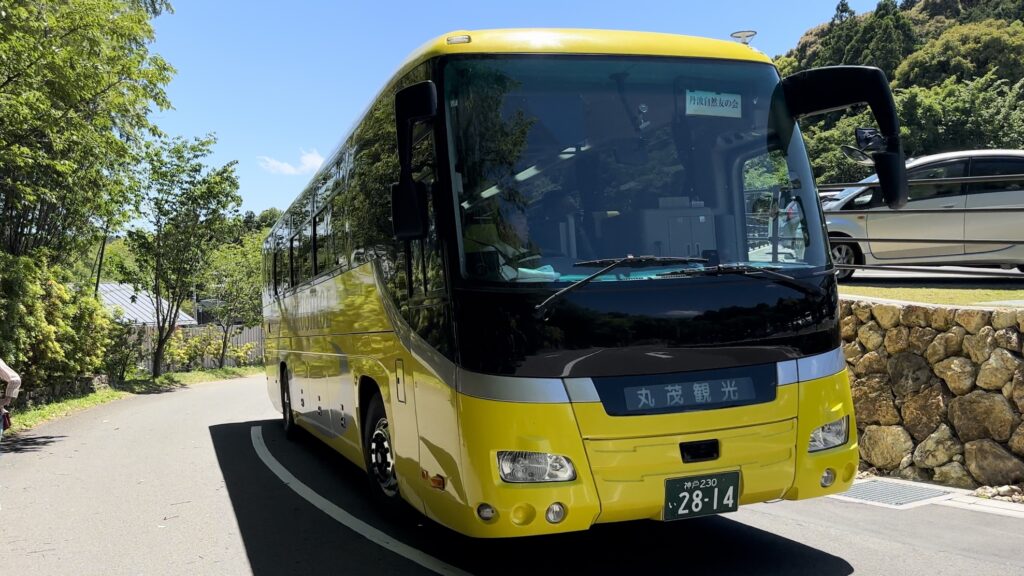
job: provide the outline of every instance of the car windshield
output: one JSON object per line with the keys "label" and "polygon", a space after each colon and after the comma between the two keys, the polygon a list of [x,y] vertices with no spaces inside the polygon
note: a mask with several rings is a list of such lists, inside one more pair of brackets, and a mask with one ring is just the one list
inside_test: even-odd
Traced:
{"label": "car windshield", "polygon": [[[844,189],[835,195],[835,196],[829,200],[834,203],[847,198],[855,194],[860,191],[864,190],[864,187],[851,187]],[[857,182],[861,183],[870,183],[877,182],[877,175],[873,174]]]}
{"label": "car windshield", "polygon": [[798,127],[785,108],[776,69],[768,64],[682,58],[517,56],[456,58],[447,63],[444,77],[453,188],[458,200],[463,272],[467,278],[504,282],[574,282],[595,272],[598,261],[631,255],[667,257],[647,260],[644,266],[622,266],[594,281],[656,278],[667,270],[730,263],[792,268],[825,266],[827,259],[817,195]]}

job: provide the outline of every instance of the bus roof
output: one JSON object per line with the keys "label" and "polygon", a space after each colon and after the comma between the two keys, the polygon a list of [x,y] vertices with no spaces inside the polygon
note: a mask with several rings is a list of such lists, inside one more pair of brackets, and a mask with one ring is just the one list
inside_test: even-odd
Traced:
{"label": "bus roof", "polygon": [[770,57],[750,46],[737,42],[674,34],[612,30],[578,29],[495,29],[471,31],[463,30],[450,32],[427,42],[413,53],[401,67],[402,70],[436,56],[455,54],[490,54],[513,53],[638,55],[711,58],[771,63]]}

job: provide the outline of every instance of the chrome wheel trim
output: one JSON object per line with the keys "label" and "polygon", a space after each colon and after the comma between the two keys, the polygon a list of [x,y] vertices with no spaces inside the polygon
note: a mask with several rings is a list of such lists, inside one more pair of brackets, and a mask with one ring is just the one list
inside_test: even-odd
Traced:
{"label": "chrome wheel trim", "polygon": [[398,492],[394,466],[394,460],[387,418],[382,418],[377,422],[370,439],[369,448],[371,475],[384,494],[389,497],[397,496]]}
{"label": "chrome wheel trim", "polygon": [[834,244],[831,248],[831,255],[835,264],[839,264],[852,265],[856,263],[856,257],[853,247],[849,244],[842,243],[844,244]]}
{"label": "chrome wheel trim", "polygon": [[[845,243],[833,243],[830,248],[830,253],[834,264],[839,265],[853,265],[857,263],[856,253],[852,245]],[[836,271],[836,277],[841,280],[849,277],[853,274],[853,270],[847,269],[840,269]]]}

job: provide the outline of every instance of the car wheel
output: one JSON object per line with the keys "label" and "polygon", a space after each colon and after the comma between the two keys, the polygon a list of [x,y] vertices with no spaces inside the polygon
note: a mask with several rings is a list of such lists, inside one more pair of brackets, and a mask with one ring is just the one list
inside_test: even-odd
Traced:
{"label": "car wheel", "polygon": [[297,427],[294,420],[294,414],[290,398],[290,392],[287,374],[287,370],[282,370],[281,380],[282,427],[287,439],[294,440],[297,433]]}
{"label": "car wheel", "polygon": [[[837,238],[833,237],[830,240],[830,250],[833,263],[839,265],[852,265],[861,264],[862,258],[859,249],[855,243],[840,242]],[[849,269],[837,270],[836,277],[838,281],[843,281],[847,280],[853,276],[855,270]]]}
{"label": "car wheel", "polygon": [[396,506],[400,501],[397,479],[395,471],[395,459],[388,420],[380,394],[373,396],[367,409],[363,437],[363,450],[365,463],[374,497],[390,506]]}

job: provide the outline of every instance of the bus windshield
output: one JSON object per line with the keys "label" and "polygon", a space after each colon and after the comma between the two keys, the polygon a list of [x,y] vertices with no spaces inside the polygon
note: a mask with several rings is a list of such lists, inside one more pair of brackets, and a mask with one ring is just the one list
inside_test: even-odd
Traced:
{"label": "bus windshield", "polygon": [[828,259],[817,193],[797,125],[784,106],[777,69],[768,64],[692,58],[518,55],[453,57],[445,65],[444,82],[453,187],[457,202],[463,276],[471,280],[499,282],[573,282],[594,273],[604,260],[629,256],[660,256],[643,266],[623,266],[594,282],[658,278],[667,271],[735,263],[789,270],[826,266]]}

